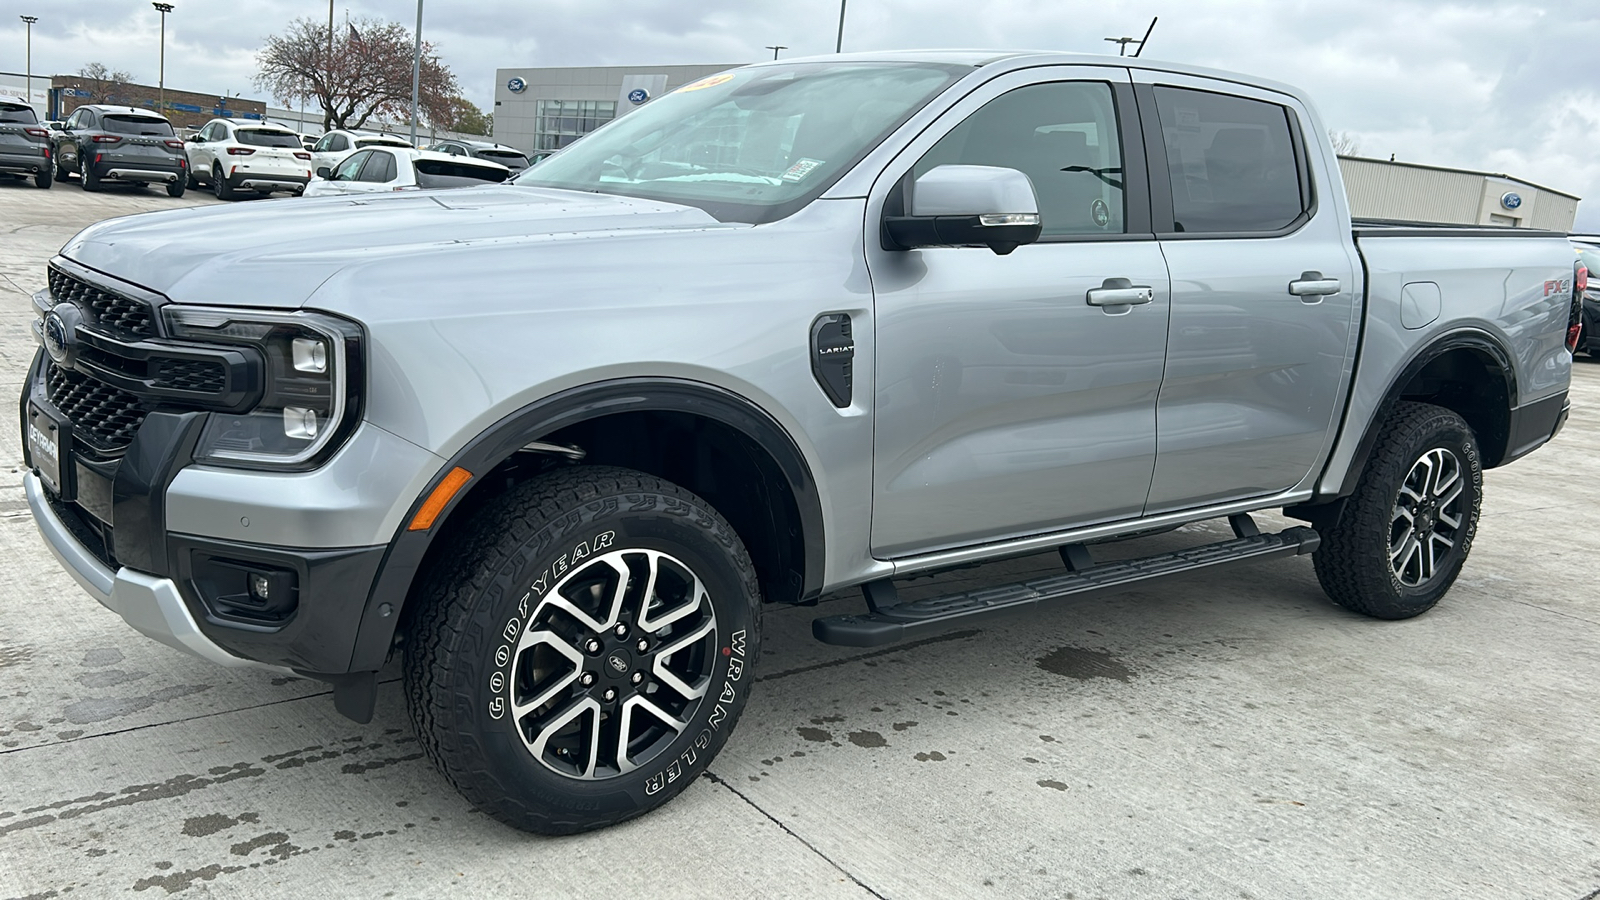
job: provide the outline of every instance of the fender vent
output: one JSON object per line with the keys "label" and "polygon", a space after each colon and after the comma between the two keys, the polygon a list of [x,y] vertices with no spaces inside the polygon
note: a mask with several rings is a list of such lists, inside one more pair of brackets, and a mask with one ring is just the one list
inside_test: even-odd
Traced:
{"label": "fender vent", "polygon": [[839,408],[847,407],[852,403],[854,343],[851,318],[845,314],[827,314],[817,318],[811,326],[810,347],[812,371],[819,385],[832,403]]}

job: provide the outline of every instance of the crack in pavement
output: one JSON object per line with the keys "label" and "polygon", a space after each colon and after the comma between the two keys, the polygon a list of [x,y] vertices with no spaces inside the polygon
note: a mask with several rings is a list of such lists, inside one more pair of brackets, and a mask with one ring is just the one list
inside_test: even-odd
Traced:
{"label": "crack in pavement", "polygon": [[895,645],[891,647],[843,658],[781,671],[755,678],[756,683],[789,677],[795,675],[836,667],[863,660],[906,651],[928,645],[958,640],[963,640],[982,634],[978,628],[953,632],[935,637]]}
{"label": "crack in pavement", "polygon": [[[714,783],[728,790],[788,835],[796,840],[821,859],[826,862],[871,896],[880,900],[886,900],[886,898],[790,828],[774,816],[762,808],[722,778],[707,770],[702,775]],[[1582,900],[1593,900],[1592,896]]]}

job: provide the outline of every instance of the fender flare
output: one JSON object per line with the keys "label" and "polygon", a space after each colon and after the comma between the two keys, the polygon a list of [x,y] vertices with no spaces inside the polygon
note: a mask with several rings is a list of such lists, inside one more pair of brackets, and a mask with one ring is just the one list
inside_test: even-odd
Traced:
{"label": "fender flare", "polygon": [[459,466],[477,477],[489,472],[531,441],[580,422],[622,412],[683,412],[703,416],[733,428],[763,448],[774,459],[794,496],[799,513],[805,554],[802,596],[811,597],[820,592],[824,576],[824,522],[817,484],[798,444],[770,413],[744,396],[711,384],[675,378],[627,378],[594,383],[557,393],[515,411],[473,438],[447,461],[411,505],[388,546],[364,608],[348,668],[348,672],[375,671],[385,664],[407,596],[432,543],[466,491],[456,494],[427,531],[406,530],[424,502],[447,474]]}
{"label": "fender flare", "polygon": [[[1455,330],[1437,337],[1415,353],[1391,382],[1366,427],[1335,497],[1329,498],[1329,502],[1349,497],[1354,491],[1373,449],[1382,426],[1400,399],[1404,389],[1429,363],[1449,352],[1460,349],[1478,350],[1494,358],[1504,380],[1508,402],[1515,407],[1518,396],[1518,385],[1513,358],[1496,337],[1481,329],[1469,327]],[[1498,461],[1507,448],[1499,446],[1491,456]]]}

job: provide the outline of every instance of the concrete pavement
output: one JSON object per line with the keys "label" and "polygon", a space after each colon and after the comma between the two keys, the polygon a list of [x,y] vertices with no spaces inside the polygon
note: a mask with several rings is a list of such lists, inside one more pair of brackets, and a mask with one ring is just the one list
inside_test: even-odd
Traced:
{"label": "concrete pavement", "polygon": [[[1571,423],[1555,444],[1487,478],[1482,528],[1466,571],[1443,606],[1412,622],[1376,623],[1330,606],[1304,558],[1195,576],[872,652],[826,647],[810,639],[811,608],[769,610],[757,689],[734,738],[701,781],[661,812],[598,834],[550,840],[516,833],[473,811],[418,754],[392,667],[385,675],[375,722],[364,727],[339,717],[319,683],[212,667],[143,638],[80,591],[42,546],[22,498],[20,442],[14,426],[0,430],[0,899],[77,896],[586,897],[812,897],[1595,898],[1600,887],[1600,601],[1594,588],[1600,516],[1600,363],[1578,361]],[[16,423],[19,386],[33,352],[27,295],[43,285],[46,258],[80,227],[107,216],[215,200],[126,190],[86,196],[74,182],[43,190],[0,182],[0,423]],[[1059,567],[1051,554],[916,581],[914,591],[942,591]],[[1125,556],[1223,538],[1227,525],[1215,521],[1117,548]],[[825,599],[822,613],[855,608],[854,593]]]}

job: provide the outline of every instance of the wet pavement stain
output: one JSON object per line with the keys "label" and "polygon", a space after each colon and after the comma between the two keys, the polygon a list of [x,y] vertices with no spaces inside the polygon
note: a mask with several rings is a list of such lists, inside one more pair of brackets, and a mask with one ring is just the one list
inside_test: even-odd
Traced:
{"label": "wet pavement stain", "polygon": [[1063,782],[1048,779],[1044,779],[1036,782],[1038,786],[1044,787],[1058,791],[1064,792],[1068,790],[1068,786]]}
{"label": "wet pavement stain", "polygon": [[1039,658],[1035,663],[1038,667],[1052,673],[1080,680],[1104,678],[1127,682],[1136,674],[1108,652],[1089,650],[1067,646],[1062,646]]}
{"label": "wet pavement stain", "polygon": [[120,649],[113,648],[98,648],[89,650],[85,655],[80,665],[91,668],[107,666],[122,662],[125,657]]}
{"label": "wet pavement stain", "polygon": [[930,752],[919,752],[915,754],[913,758],[918,761],[924,762],[929,761],[946,761],[948,757],[944,754],[938,751],[932,751]]}
{"label": "wet pavement stain", "polygon": [[202,837],[211,835],[243,823],[257,823],[260,817],[254,813],[244,813],[234,818],[220,814],[212,814],[186,819],[181,831],[185,835],[193,837]]}
{"label": "wet pavement stain", "polygon": [[28,661],[33,657],[35,651],[31,648],[6,644],[0,644],[0,669],[16,666]]}
{"label": "wet pavement stain", "polygon": [[909,728],[918,726],[918,722],[914,721],[908,721],[904,722],[897,722],[892,724],[892,729],[897,732],[905,731]]}
{"label": "wet pavement stain", "polygon": [[801,726],[796,729],[797,733],[804,739],[809,741],[823,743],[832,741],[833,737],[831,733],[822,729],[806,727]]}
{"label": "wet pavement stain", "polygon": [[209,690],[211,685],[174,685],[143,696],[124,698],[88,698],[69,705],[63,711],[67,720],[79,725],[96,723],[141,711],[161,702],[166,702]]}
{"label": "wet pavement stain", "polygon": [[177,893],[192,887],[197,880],[212,881],[220,875],[241,871],[244,867],[215,864],[198,869],[148,877],[138,880],[133,886],[133,890],[140,892],[156,887],[162,888],[169,894]]}
{"label": "wet pavement stain", "polygon": [[89,688],[103,688],[139,680],[148,677],[149,673],[143,672],[130,672],[119,669],[107,668],[78,674],[74,679],[80,684]]}
{"label": "wet pavement stain", "polygon": [[867,730],[848,733],[847,738],[855,746],[866,748],[880,748],[888,746],[888,742],[879,732]]}

